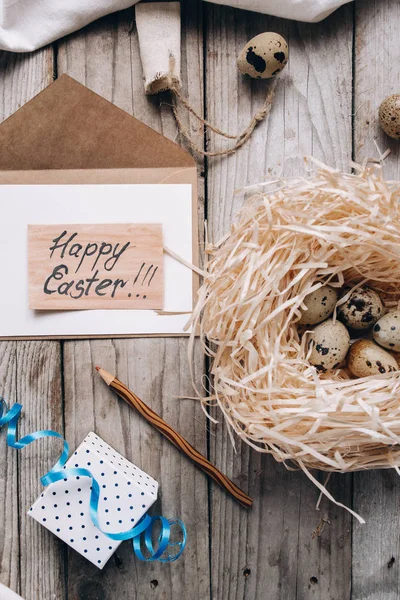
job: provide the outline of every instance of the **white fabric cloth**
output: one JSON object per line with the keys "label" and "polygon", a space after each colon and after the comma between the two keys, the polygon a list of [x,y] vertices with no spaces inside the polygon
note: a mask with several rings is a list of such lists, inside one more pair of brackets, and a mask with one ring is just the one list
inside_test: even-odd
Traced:
{"label": "white fabric cloth", "polygon": [[[135,4],[135,0],[0,0],[0,49],[18,52],[32,51],[84,26],[93,21],[107,14],[126,8]],[[315,22],[324,18],[339,6],[351,0],[214,0],[220,3],[272,15],[304,21]]]}
{"label": "white fabric cloth", "polygon": [[20,596],[8,588],[0,584],[0,600],[23,600]]}
{"label": "white fabric cloth", "polygon": [[32,51],[83,27],[89,23],[110,13],[131,7],[135,0],[0,0],[0,49],[18,52]]}
{"label": "white fabric cloth", "polygon": [[135,8],[136,18],[136,25],[138,34],[141,60],[143,69],[145,89],[146,94],[156,94],[174,86],[181,87],[180,75],[181,67],[181,35],[180,2],[151,2],[137,4]]}
{"label": "white fabric cloth", "polygon": [[335,10],[339,7],[351,1],[352,0],[208,0],[218,4],[227,5],[242,9],[268,14],[279,17],[306,22],[318,22],[330,15]]}

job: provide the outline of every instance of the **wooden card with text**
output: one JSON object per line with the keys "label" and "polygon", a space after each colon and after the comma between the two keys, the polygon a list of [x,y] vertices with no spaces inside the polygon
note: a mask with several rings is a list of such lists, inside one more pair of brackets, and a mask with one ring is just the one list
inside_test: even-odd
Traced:
{"label": "wooden card with text", "polygon": [[98,224],[64,225],[28,225],[29,305],[31,309],[40,310],[129,309],[163,309],[164,299],[163,249],[162,228],[161,224]]}

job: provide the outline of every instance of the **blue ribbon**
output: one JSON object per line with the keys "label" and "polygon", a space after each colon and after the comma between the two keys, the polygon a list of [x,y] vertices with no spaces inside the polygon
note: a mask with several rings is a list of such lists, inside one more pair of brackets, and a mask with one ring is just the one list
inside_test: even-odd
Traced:
{"label": "blue ribbon", "polygon": [[[68,459],[69,449],[67,441],[58,433],[52,430],[37,431],[27,435],[17,441],[17,426],[23,406],[17,403],[8,410],[6,402],[0,397],[0,430],[3,426],[8,425],[7,436],[7,446],[20,450],[39,439],[49,437],[60,438],[63,442],[63,451],[58,461],[48,473],[41,477],[42,486],[47,486],[58,481],[74,477],[89,477],[92,481],[90,500],[89,506],[91,518],[94,524],[104,535],[113,540],[121,541],[131,539],[136,556],[141,560],[148,561],[172,562],[178,559],[186,546],[187,535],[185,526],[181,520],[169,520],[161,516],[152,516],[144,515],[134,528],[125,532],[113,533],[102,530],[99,524],[98,513],[98,508],[100,497],[100,486],[89,470],[81,468],[75,468],[65,469],[64,467]],[[158,537],[158,548],[153,548],[152,535],[155,524],[159,521],[161,525],[161,530]],[[182,541],[171,541],[171,529],[174,525],[182,530]],[[142,542],[150,555],[145,556],[142,551]],[[166,550],[170,547],[176,547],[175,553],[171,554]]]}

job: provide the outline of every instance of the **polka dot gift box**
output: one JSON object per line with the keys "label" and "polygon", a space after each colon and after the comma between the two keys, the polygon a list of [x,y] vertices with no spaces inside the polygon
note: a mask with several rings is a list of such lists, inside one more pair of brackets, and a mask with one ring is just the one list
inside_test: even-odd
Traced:
{"label": "polka dot gift box", "polygon": [[[106,532],[119,533],[133,528],[157,499],[158,483],[147,474],[128,461],[94,433],[90,432],[83,442],[66,463],[63,469],[76,468],[88,469],[100,485],[100,498],[98,510],[99,525]],[[73,479],[62,480],[48,486],[31,508],[28,514],[101,569],[121,543],[109,538],[96,528],[92,521],[89,510],[91,483],[90,478],[77,476]]]}

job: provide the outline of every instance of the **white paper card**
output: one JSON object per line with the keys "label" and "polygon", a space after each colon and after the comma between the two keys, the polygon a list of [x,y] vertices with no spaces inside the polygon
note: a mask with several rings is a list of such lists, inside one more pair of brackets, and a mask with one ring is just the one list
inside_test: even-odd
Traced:
{"label": "white paper card", "polygon": [[190,269],[168,255],[164,255],[165,290],[164,312],[185,314],[160,315],[149,310],[32,311],[28,305],[28,271],[27,238],[28,225],[68,223],[94,224],[125,223],[162,223],[164,245],[191,264],[193,255],[192,193],[191,184],[121,184],[91,185],[1,185],[2,216],[2,231],[0,237],[0,277],[3,284],[0,294],[0,311],[3,316],[0,322],[0,337],[93,336],[172,334],[183,334],[185,325],[193,308],[193,277]]}

